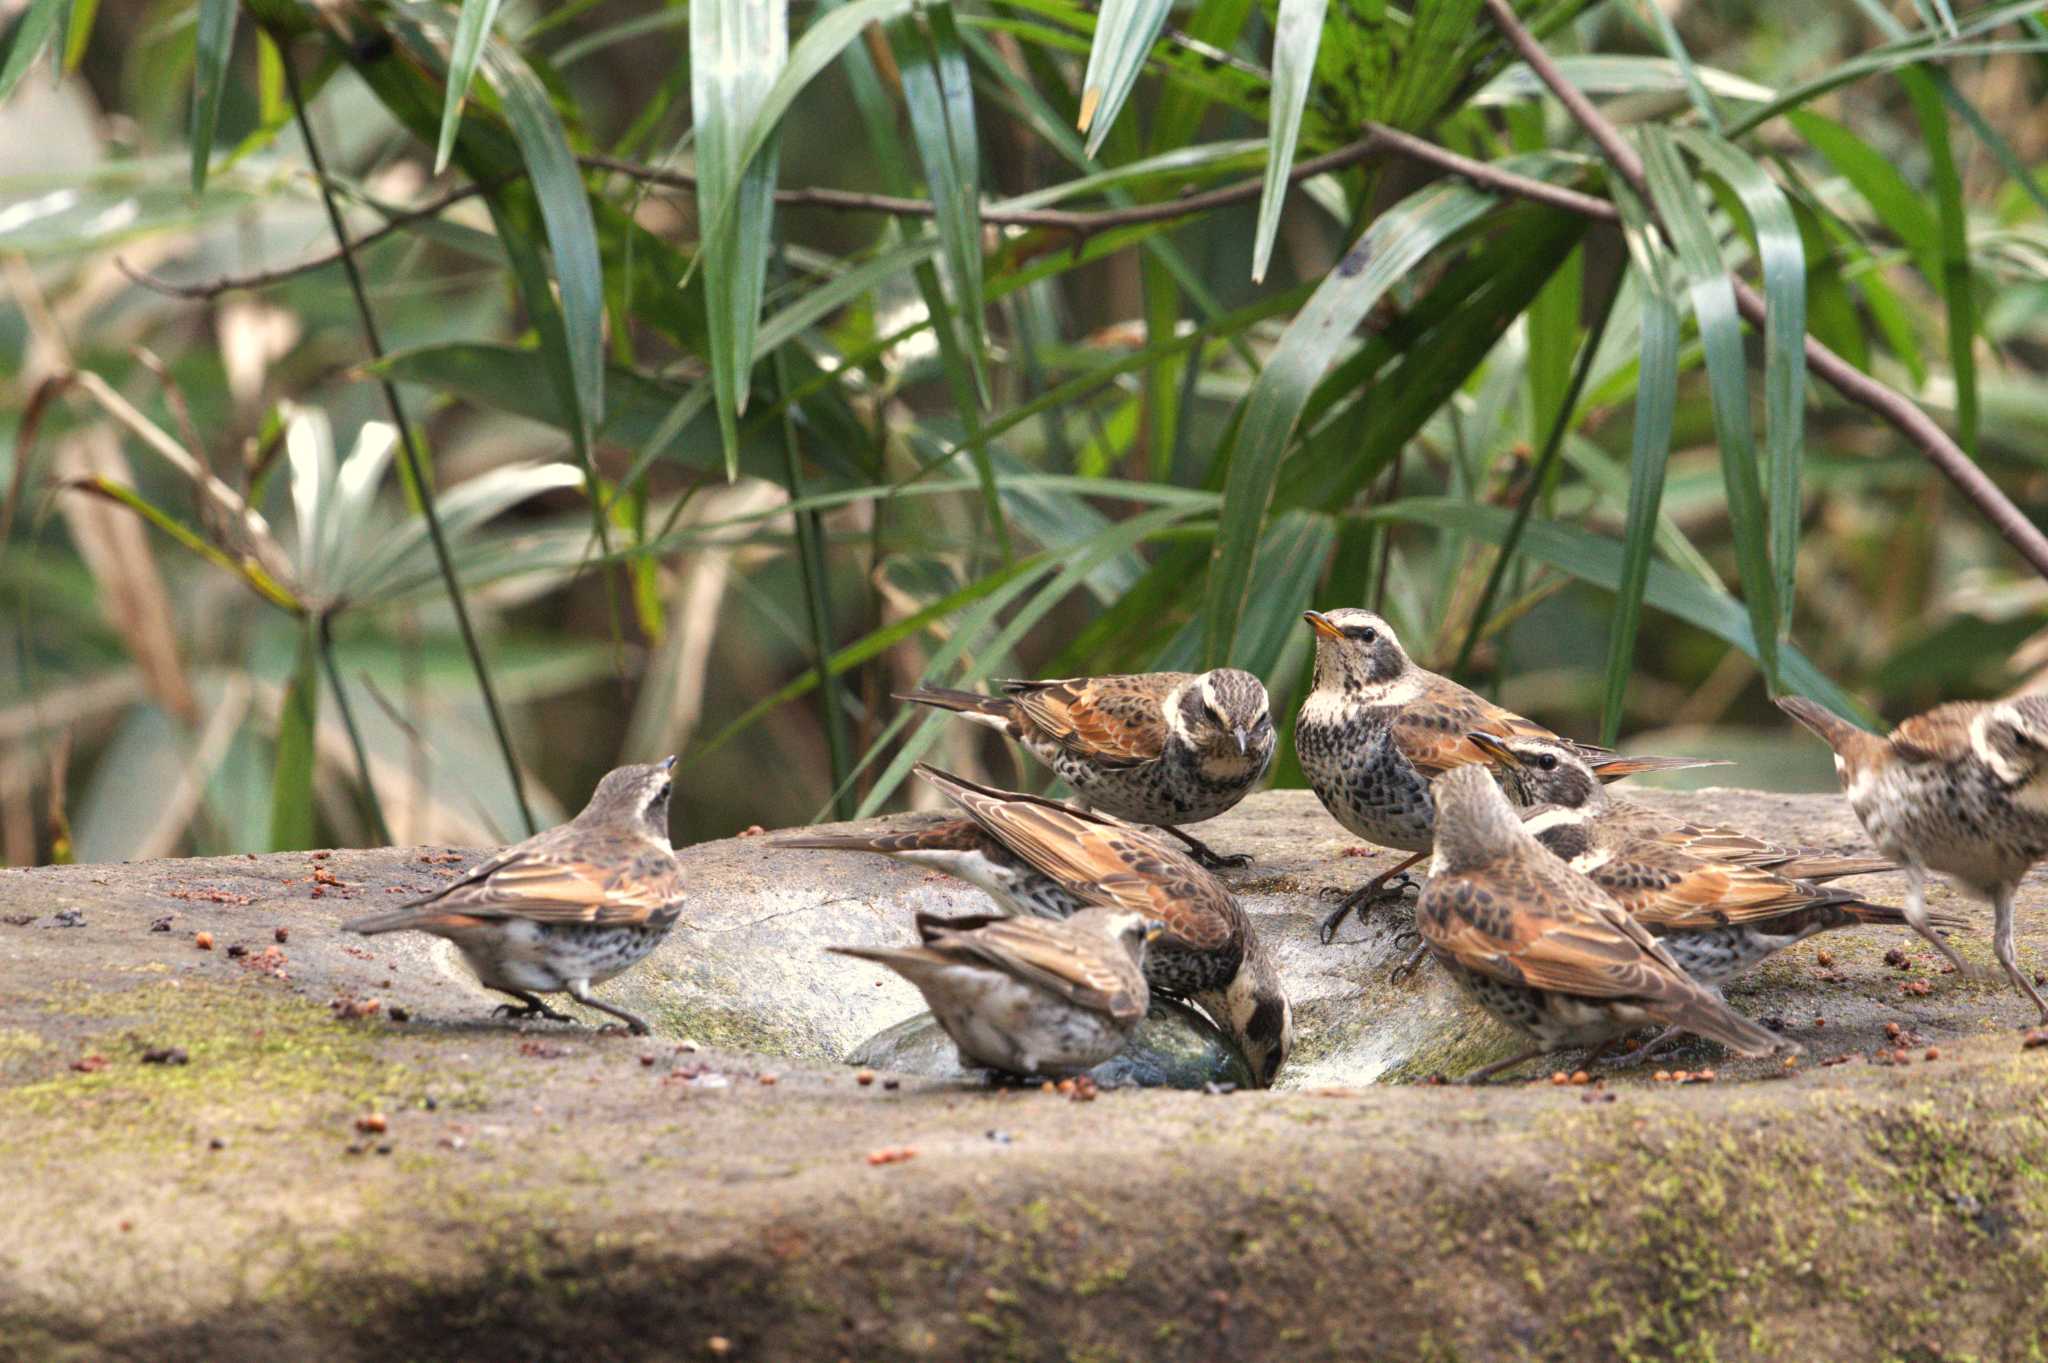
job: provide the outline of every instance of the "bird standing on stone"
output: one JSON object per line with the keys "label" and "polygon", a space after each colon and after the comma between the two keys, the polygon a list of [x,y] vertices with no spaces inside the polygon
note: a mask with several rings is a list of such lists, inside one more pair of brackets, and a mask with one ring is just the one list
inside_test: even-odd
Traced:
{"label": "bird standing on stone", "polygon": [[1125,1046],[1149,1007],[1149,993],[1142,967],[1148,938],[1160,929],[1141,914],[1091,906],[1066,919],[997,918],[965,931],[923,914],[917,918],[922,946],[903,948],[835,946],[833,952],[885,965],[917,987],[966,1062],[1018,1075],[1057,1076],[1081,1073],[1114,1057]]}
{"label": "bird standing on stone", "polygon": [[1244,866],[1249,857],[1222,857],[1179,827],[1216,817],[1236,805],[1259,782],[1273,754],[1274,732],[1266,689],[1256,676],[1225,667],[1202,674],[1167,672],[1037,681],[1003,681],[996,697],[943,688],[920,688],[896,698],[956,712],[973,721],[997,729],[1053,770],[1089,807],[1121,819],[1161,827],[1186,844],[1205,867]]}
{"label": "bird standing on stone", "polygon": [[1830,745],[1846,799],[1879,851],[1905,865],[1909,879],[1906,915],[1912,926],[1964,974],[1978,974],[1935,932],[1925,904],[1925,872],[1939,871],[1995,908],[1994,953],[2007,976],[2048,1021],[2048,1003],[2016,962],[2014,946],[2014,895],[2023,875],[2048,853],[2048,697],[2032,696],[2002,701],[1950,703],[1904,721],[1885,738],[1863,730],[1806,698],[1780,697],[1778,705]]}
{"label": "bird standing on stone", "polygon": [[[1581,802],[1575,806],[1540,804],[1525,816],[1524,827],[1542,845],[1602,888],[1660,941],[1688,973],[1704,984],[1718,984],[1753,967],[1773,953],[1823,931],[1861,926],[1911,926],[1904,911],[1764,865],[1716,859],[1701,852],[1702,840],[1678,843],[1659,837],[1656,823],[1615,813],[1603,787],[1567,745],[1550,739],[1502,739],[1476,732],[1469,737],[1500,761],[1502,789],[1516,805],[1542,789],[1557,790]],[[1875,858],[1831,858],[1816,854],[1803,859],[1829,878],[1894,869],[1891,863]],[[1943,926],[1961,926],[1961,920],[1943,916]]]}
{"label": "bird standing on stone", "polygon": [[1660,943],[1598,887],[1534,841],[1486,768],[1469,763],[1447,772],[1435,783],[1436,820],[1433,862],[1418,904],[1417,922],[1432,955],[1484,1009],[1537,1043],[1532,1050],[1474,1072],[1468,1083],[1558,1049],[1606,1045],[1651,1021],[1697,1033],[1751,1057],[1800,1049],[1734,1013],[1714,992],[1690,978]]}
{"label": "bird standing on stone", "polygon": [[524,1006],[501,1005],[499,1016],[574,1020],[548,1007],[537,995],[564,991],[581,1004],[621,1019],[635,1035],[650,1031],[642,1018],[591,996],[590,987],[623,973],[649,954],[672,929],[681,909],[682,878],[668,836],[668,816],[674,757],[658,764],[624,766],[603,777],[585,808],[571,821],[505,849],[433,893],[391,911],[343,923],[344,930],[369,935],[405,930],[423,931],[452,941],[484,986],[518,999]]}
{"label": "bird standing on stone", "polygon": [[1145,953],[1145,974],[1152,990],[1197,1004],[1230,1036],[1262,1088],[1270,1085],[1293,1045],[1292,1011],[1277,969],[1243,909],[1225,886],[1157,830],[1115,820],[1045,798],[990,789],[920,763],[916,771],[970,816],[899,833],[802,836],[777,840],[780,846],[881,852],[915,864],[933,865],[984,889],[1008,912],[1061,919],[1092,905],[1142,912],[1164,928]]}
{"label": "bird standing on stone", "polygon": [[[1451,769],[1490,760],[1466,735],[1472,731],[1556,738],[1553,733],[1412,662],[1385,619],[1361,608],[1303,614],[1317,635],[1313,685],[1298,716],[1294,742],[1304,773],[1329,812],[1346,829],[1369,842],[1413,854],[1348,896],[1322,923],[1321,938],[1327,944],[1350,912],[1374,901],[1389,882],[1427,855],[1433,842],[1432,782]],[[1604,782],[1647,771],[1718,764],[1693,759],[1621,756],[1601,748],[1574,744]]]}

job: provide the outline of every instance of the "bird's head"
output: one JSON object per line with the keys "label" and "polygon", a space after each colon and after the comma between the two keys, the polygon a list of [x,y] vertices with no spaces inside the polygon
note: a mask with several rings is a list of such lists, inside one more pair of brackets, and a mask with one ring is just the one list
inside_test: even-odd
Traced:
{"label": "bird's head", "polygon": [[1525,809],[1547,804],[1573,809],[1596,807],[1606,802],[1605,788],[1591,768],[1568,744],[1552,738],[1528,736],[1502,737],[1476,730],[1466,738],[1485,753],[1504,792],[1515,805]]}
{"label": "bird's head", "polygon": [[658,763],[627,765],[611,771],[600,782],[587,805],[577,817],[579,823],[599,823],[615,827],[630,827],[667,845],[669,838],[669,813],[674,755]]}
{"label": "bird's head", "polygon": [[1179,702],[1169,713],[1169,722],[1202,758],[1205,768],[1212,765],[1231,770],[1211,773],[1218,777],[1239,774],[1247,767],[1262,769],[1271,755],[1275,738],[1267,690],[1256,676],[1232,667],[1208,671],[1183,689]]}
{"label": "bird's head", "polygon": [[1315,687],[1361,693],[1399,680],[1411,664],[1391,626],[1380,616],[1361,608],[1343,608],[1329,612],[1307,611],[1302,617],[1316,634]]}

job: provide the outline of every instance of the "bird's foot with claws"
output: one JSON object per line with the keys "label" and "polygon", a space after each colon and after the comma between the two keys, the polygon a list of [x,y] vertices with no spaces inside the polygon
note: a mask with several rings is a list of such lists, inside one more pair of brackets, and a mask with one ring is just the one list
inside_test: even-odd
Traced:
{"label": "bird's foot with claws", "polygon": [[538,999],[529,999],[523,1004],[506,1003],[498,1005],[493,1011],[494,1017],[517,1021],[535,1019],[568,1023],[575,1021],[572,1017],[553,1009]]}
{"label": "bird's foot with claws", "polygon": [[[1426,944],[1418,940],[1404,959],[1393,968],[1389,975],[1389,981],[1398,984],[1413,975],[1426,958],[1428,949]],[[1419,938],[1419,934],[1404,932],[1403,937],[1413,936]]]}
{"label": "bird's foot with claws", "polygon": [[1319,933],[1321,944],[1330,945],[1343,921],[1354,912],[1362,914],[1384,902],[1399,903],[1416,883],[1408,873],[1403,872],[1391,877],[1377,878],[1358,890],[1347,893],[1336,887],[1326,887],[1320,892],[1325,898],[1343,895],[1341,902],[1322,922]]}
{"label": "bird's foot with claws", "polygon": [[1198,864],[1208,870],[1239,869],[1252,865],[1253,857],[1249,854],[1224,855],[1216,852],[1206,844],[1183,831],[1169,825],[1160,825],[1161,829],[1181,841]]}

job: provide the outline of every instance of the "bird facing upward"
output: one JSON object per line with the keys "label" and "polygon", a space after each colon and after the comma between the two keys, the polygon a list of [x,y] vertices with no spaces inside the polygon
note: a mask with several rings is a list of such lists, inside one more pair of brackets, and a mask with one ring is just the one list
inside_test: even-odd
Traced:
{"label": "bird facing upward", "polygon": [[2048,697],[2032,696],[2002,701],[1950,703],[1905,721],[1885,737],[1865,731],[1806,698],[1780,697],[1778,705],[1829,744],[1847,801],[1879,851],[1905,864],[1909,876],[1907,918],[1962,973],[1977,974],[1934,930],[1925,903],[1925,872],[1938,871],[1994,907],[1994,953],[2006,975],[2048,1021],[2048,1003],[2017,963],[2013,936],[2016,888],[2025,873],[2048,853]]}
{"label": "bird facing upward", "polygon": [[484,986],[518,999],[524,1007],[500,1006],[500,1015],[570,1021],[536,995],[565,991],[580,1003],[622,1019],[636,1035],[649,1030],[642,1018],[592,996],[589,989],[637,964],[668,934],[680,913],[682,878],[668,838],[668,815],[674,757],[660,763],[622,767],[603,777],[585,808],[571,821],[503,850],[445,887],[389,912],[346,922],[343,929],[368,935],[405,930],[423,931],[452,941]]}

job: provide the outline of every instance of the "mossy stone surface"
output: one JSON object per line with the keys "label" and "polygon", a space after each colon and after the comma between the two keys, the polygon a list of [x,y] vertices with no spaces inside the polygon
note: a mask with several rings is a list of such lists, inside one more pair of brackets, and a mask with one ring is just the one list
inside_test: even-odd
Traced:
{"label": "mossy stone surface", "polygon": [[[604,990],[651,1013],[663,1034],[651,1040],[490,1020],[491,999],[423,941],[343,938],[334,924],[454,875],[462,857],[420,849],[0,872],[0,1359],[1330,1359],[2040,1359],[2048,1317],[2048,1050],[2022,1047],[2027,1010],[2009,991],[1940,974],[1903,934],[1839,934],[1793,950],[1729,992],[1738,1009],[1777,1018],[1810,1049],[1797,1071],[1732,1063],[1696,1045],[1666,1063],[1717,1069],[1716,1082],[1679,1086],[1625,1073],[1596,1088],[1534,1082],[1473,1089],[1367,1081],[1454,1071],[1504,1043],[1431,973],[1388,985],[1400,922],[1373,921],[1328,950],[1313,942],[1321,885],[1351,885],[1378,867],[1298,794],[1274,794],[1202,831],[1217,846],[1260,856],[1237,881],[1278,952],[1305,1025],[1293,1091],[1227,1095],[1120,1088],[1089,1102],[912,1076],[862,1086],[842,1060],[853,1043],[917,1011],[916,1001],[808,959],[819,940],[905,940],[911,907],[968,910],[973,893],[879,860],[778,852],[757,837],[688,849],[698,901],[651,971]],[[1842,847],[1856,841],[1839,800],[1718,792],[1689,799],[1704,815]],[[732,989],[756,979],[839,994],[784,1028]],[[2040,874],[2021,890],[2022,958],[2048,966]],[[1982,931],[1958,943],[1971,960],[1990,960]],[[1944,887],[1933,902],[1988,920]]]}

